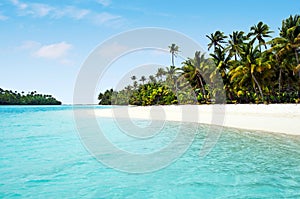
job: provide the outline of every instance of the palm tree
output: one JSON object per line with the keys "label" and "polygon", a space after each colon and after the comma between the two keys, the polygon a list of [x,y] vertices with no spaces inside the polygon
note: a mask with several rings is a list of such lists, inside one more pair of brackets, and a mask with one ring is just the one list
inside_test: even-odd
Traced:
{"label": "palm tree", "polygon": [[291,16],[283,21],[282,23],[282,27],[280,31],[280,36],[288,40],[288,44],[294,53],[295,55],[296,60],[296,64],[297,64],[294,70],[294,73],[298,71],[299,73],[299,79],[300,77],[300,64],[299,60],[300,42],[300,15],[294,15],[296,16]]}
{"label": "palm tree", "polygon": [[216,67],[219,71],[221,74],[222,78],[226,79],[225,78],[226,74],[229,68],[229,64],[231,57],[231,56],[226,53],[226,51],[220,48],[216,48],[216,50],[211,54],[210,55],[213,59]]}
{"label": "palm tree", "polygon": [[156,77],[160,79],[161,82],[162,80],[162,78],[165,74],[165,70],[162,68],[158,68],[157,72],[156,73]]}
{"label": "palm tree", "polygon": [[166,72],[165,72],[167,80],[171,80],[175,81],[176,79],[176,75],[178,74],[179,68],[177,68],[174,66],[169,66],[171,67],[166,67]]}
{"label": "palm tree", "polygon": [[[261,99],[264,100],[264,96],[263,94],[262,87],[259,81],[258,76],[262,76],[264,72],[268,73],[271,68],[271,65],[269,60],[264,60],[264,58],[261,54],[257,45],[254,49],[252,41],[248,43],[244,44],[241,49],[241,60],[235,62],[235,67],[230,70],[229,75],[231,76],[230,80],[232,85],[233,84],[236,91],[243,90],[248,90],[249,86],[253,85],[252,86],[255,92],[256,92],[256,88],[258,88]],[[264,85],[265,88],[268,85]],[[265,76],[269,75],[267,74],[263,76]],[[259,80],[262,81],[263,78]]]}
{"label": "palm tree", "polygon": [[209,51],[211,47],[214,47],[214,51],[215,51],[217,47],[224,49],[224,47],[220,44],[225,43],[227,43],[223,40],[227,38],[228,37],[224,35],[224,32],[219,31],[215,31],[217,32],[211,34],[210,36],[208,35],[205,36],[208,38],[209,38],[210,42],[208,45],[208,49]]}
{"label": "palm tree", "polygon": [[[280,36],[284,38],[287,38],[291,32],[294,33],[294,37],[297,36],[297,32],[299,33],[300,26],[299,28],[300,22],[300,15],[296,15],[294,16],[290,15],[290,17],[282,21],[282,26],[280,30]],[[295,34],[294,32],[296,28],[297,30],[297,31]]]}
{"label": "palm tree", "polygon": [[280,30],[280,37],[275,38],[269,42],[271,45],[271,51],[275,52],[279,60],[283,61],[287,58],[290,62],[294,59],[290,59],[292,55],[292,53],[295,58],[296,59],[294,63],[293,74],[294,74],[299,71],[299,78],[300,76],[300,64],[299,60],[300,40],[300,16],[298,15],[293,16],[295,17],[291,16],[284,20],[283,20],[281,29]]}
{"label": "palm tree", "polygon": [[182,68],[183,73],[182,74],[184,77],[188,79],[192,86],[196,86],[196,89],[201,89],[201,92],[204,97],[206,94],[204,84],[205,75],[207,76],[208,73],[205,74],[205,71],[207,71],[207,64],[206,66],[207,60],[205,59],[205,55],[200,52],[201,51],[196,51],[195,54],[194,58],[189,58],[185,61],[183,62],[184,66]]}
{"label": "palm tree", "polygon": [[233,33],[229,35],[230,38],[228,42],[228,47],[230,55],[235,57],[235,60],[237,60],[237,56],[240,55],[241,50],[241,46],[242,46],[244,42],[247,38],[248,37],[244,36],[244,32],[242,31],[234,31]]}
{"label": "palm tree", "polygon": [[174,67],[176,66],[169,66],[171,67],[166,67],[166,73],[165,71],[167,83],[171,84],[170,87],[171,85],[173,92],[175,88],[175,92],[177,92],[178,88],[177,90],[177,77],[178,71],[181,69]]}
{"label": "palm tree", "polygon": [[129,85],[124,88],[124,89],[129,92],[130,91],[132,90],[132,86],[130,85]]}
{"label": "palm tree", "polygon": [[149,78],[148,78],[151,83],[156,83],[156,78],[152,75],[150,75]]}
{"label": "palm tree", "polygon": [[137,79],[135,75],[134,74],[131,78],[132,81],[135,81]]}
{"label": "palm tree", "polygon": [[177,57],[179,51],[179,47],[177,45],[173,43],[174,44],[170,44],[172,45],[167,47],[169,47],[169,51],[171,54],[172,62],[172,66],[174,66],[174,57]]}
{"label": "palm tree", "polygon": [[218,82],[220,83],[219,85],[223,83],[223,86],[229,95],[230,83],[228,76],[228,72],[230,68],[230,63],[232,62],[231,57],[226,51],[225,49],[217,48],[216,48],[214,52],[215,53],[210,54],[214,63],[215,69],[212,73],[211,72],[210,78],[212,82],[218,81],[216,77],[219,77],[217,76],[218,72],[220,74],[223,81],[224,82]]}
{"label": "palm tree", "polygon": [[136,90],[138,86],[138,82],[136,81],[134,81],[133,84],[134,89]]}
{"label": "palm tree", "polygon": [[255,40],[258,40],[259,44],[259,47],[261,53],[261,45],[262,45],[267,49],[266,43],[264,39],[264,38],[271,37],[270,34],[274,32],[269,30],[270,29],[268,25],[260,21],[257,25],[252,26],[250,29],[251,32],[248,34],[248,38],[249,37],[255,36],[254,37],[251,42],[255,43]]}
{"label": "palm tree", "polygon": [[281,93],[281,91],[285,84],[285,80],[290,79],[294,74],[294,65],[292,61],[293,59],[292,55],[291,50],[289,47],[288,40],[279,37],[273,39],[269,42],[267,43],[271,44],[271,47],[267,52],[271,54],[270,59],[277,70],[274,72],[277,74],[278,86],[278,92]]}
{"label": "palm tree", "polygon": [[144,82],[147,80],[145,76],[141,76],[141,79],[138,81],[141,81],[144,86]]}

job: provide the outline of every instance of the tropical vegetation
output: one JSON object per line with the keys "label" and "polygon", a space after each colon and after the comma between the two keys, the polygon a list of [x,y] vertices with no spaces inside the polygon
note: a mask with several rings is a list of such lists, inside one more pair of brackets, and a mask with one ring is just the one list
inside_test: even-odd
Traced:
{"label": "tropical vegetation", "polygon": [[[175,66],[175,59],[181,48],[175,44],[171,44],[169,48],[171,56],[171,65],[164,68],[158,68],[157,73],[149,76],[149,78],[142,76],[139,84],[136,76],[132,76],[133,84],[126,87],[120,91],[109,90],[99,94],[99,104],[120,104],[149,105],[162,104],[195,103],[205,104],[216,103],[300,103],[300,97],[300,15],[295,15],[283,20],[278,36],[274,38],[270,35],[274,33],[267,24],[260,22],[250,27],[248,34],[242,31],[234,31],[228,35],[219,30],[206,36],[209,40],[208,49],[210,52],[209,57],[198,50],[193,58],[188,58],[179,66]],[[188,85],[194,91],[189,94],[190,91],[185,89]],[[196,103],[195,100],[191,95],[195,95]]]}
{"label": "tropical vegetation", "polygon": [[0,88],[0,105],[61,105],[61,102],[57,100],[53,97],[51,95],[47,95],[39,94],[35,91],[31,92],[29,92],[26,94],[23,92],[20,93],[16,91],[9,90],[5,90]]}

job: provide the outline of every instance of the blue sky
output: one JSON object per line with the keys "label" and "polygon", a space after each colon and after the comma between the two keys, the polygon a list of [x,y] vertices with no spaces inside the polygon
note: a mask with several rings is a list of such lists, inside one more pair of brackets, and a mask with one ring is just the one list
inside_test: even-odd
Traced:
{"label": "blue sky", "polygon": [[[277,35],[282,20],[293,14],[299,14],[300,2],[296,0],[254,0],[250,1],[224,0],[218,0],[210,1],[206,0],[190,1],[133,0],[129,1],[115,0],[53,0],[49,1],[33,0],[1,0],[0,5],[0,67],[1,71],[0,88],[22,91],[31,91],[36,90],[41,93],[53,94],[57,98],[67,104],[72,103],[74,85],[81,65],[95,47],[113,35],[136,28],[149,27],[157,27],[166,28],[178,31],[192,38],[205,48],[209,40],[204,36],[217,30],[221,30],[228,34],[235,30],[248,31],[251,26],[261,21],[266,22]],[[117,78],[107,78],[98,89],[105,89],[116,82]],[[124,67],[124,64],[116,63],[114,71],[118,71],[118,67]],[[169,58],[165,58],[162,64],[169,62]]]}

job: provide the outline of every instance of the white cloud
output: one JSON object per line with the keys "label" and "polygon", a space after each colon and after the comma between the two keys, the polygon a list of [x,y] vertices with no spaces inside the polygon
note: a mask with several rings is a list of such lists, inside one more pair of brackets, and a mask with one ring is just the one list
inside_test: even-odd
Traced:
{"label": "white cloud", "polygon": [[111,4],[111,0],[97,0],[97,2],[104,6],[109,6]]}
{"label": "white cloud", "polygon": [[[107,25],[111,27],[119,27],[123,24],[124,20],[121,16],[113,14],[106,12],[98,13],[91,10],[78,8],[73,6],[57,7],[51,6],[47,4],[37,3],[24,3],[19,0],[10,0],[18,9],[18,15],[23,16],[44,17],[48,17],[54,19],[58,19],[66,17],[73,19],[78,20],[84,19],[96,25]],[[98,0],[96,1],[104,6],[109,6],[112,0]],[[1,21],[1,14],[0,19]]]}
{"label": "white cloud", "polygon": [[71,6],[61,7],[63,8],[55,7],[51,6],[47,4],[37,3],[30,3],[28,4],[22,3],[18,0],[11,0],[11,1],[19,10],[19,15],[23,16],[28,15],[30,15],[36,17],[43,17],[48,16],[53,18],[57,18],[68,17],[76,19],[81,19],[86,16],[90,13],[90,11],[86,9],[81,9]]}
{"label": "white cloud", "polygon": [[12,4],[16,6],[19,10],[19,12],[18,14],[22,16],[27,15],[31,15],[35,17],[43,17],[49,15],[51,11],[52,11],[56,8],[50,6],[46,4],[36,3],[24,3],[18,0],[11,0]]}
{"label": "white cloud", "polygon": [[4,21],[8,19],[8,17],[0,13],[0,21]]}
{"label": "white cloud", "polygon": [[34,16],[41,17],[42,17],[46,16],[50,14],[50,12],[54,10],[54,8],[48,5],[44,4],[31,4],[30,7],[30,11],[29,9],[28,13]]}
{"label": "white cloud", "polygon": [[73,12],[71,13],[73,13],[73,17],[77,19],[80,19],[86,16],[86,15],[90,13],[90,11],[88,10],[78,10]]}
{"label": "white cloud", "polygon": [[23,50],[32,50],[37,49],[42,45],[38,42],[34,41],[24,41],[18,48],[18,49]]}
{"label": "white cloud", "polygon": [[71,6],[69,6],[62,9],[55,9],[53,13],[53,17],[56,18],[60,18],[65,16],[76,19],[81,19],[87,16],[91,11],[86,9],[79,9],[75,7]]}
{"label": "white cloud", "polygon": [[22,10],[27,8],[29,6],[27,4],[23,3],[22,3],[18,0],[11,0],[12,4],[16,6],[20,9]]}
{"label": "white cloud", "polygon": [[72,48],[73,46],[67,42],[63,42],[46,45],[42,45],[42,44],[36,41],[32,41],[28,40],[30,41],[25,41],[19,46],[15,49],[18,50],[24,51],[26,52],[32,56],[36,58],[42,58],[55,60],[64,65],[73,65],[74,63],[68,57],[69,52]]}
{"label": "white cloud", "polygon": [[33,55],[37,57],[52,59],[64,59],[68,52],[72,47],[72,45],[65,42],[59,42],[61,43],[57,43],[48,45],[41,46]]}
{"label": "white cloud", "polygon": [[105,12],[102,13],[98,14],[97,13],[94,17],[94,22],[99,25],[106,24],[104,23],[110,22],[114,22],[119,20],[123,17],[115,15]]}

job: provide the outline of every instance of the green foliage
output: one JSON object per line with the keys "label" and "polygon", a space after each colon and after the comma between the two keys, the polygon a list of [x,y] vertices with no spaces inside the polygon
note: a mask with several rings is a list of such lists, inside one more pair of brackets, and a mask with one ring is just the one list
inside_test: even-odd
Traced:
{"label": "green foliage", "polygon": [[[181,67],[175,67],[174,60],[180,51],[176,43],[169,46],[171,57],[171,66],[165,68],[159,68],[155,74],[149,76],[148,83],[145,83],[147,79],[144,75],[139,80],[142,84],[138,84],[136,76],[132,76],[133,84],[121,91],[115,92],[108,90],[103,94],[99,95],[100,104],[109,104],[113,103],[123,105],[131,104],[144,106],[162,104],[186,104],[195,103],[195,99],[200,104],[223,103],[300,103],[300,15],[295,15],[283,20],[279,36],[272,38],[270,34],[274,32],[270,30],[268,25],[261,22],[251,27],[248,34],[242,31],[234,31],[226,37],[221,30],[206,36],[210,41],[207,48],[213,50],[208,59],[201,51],[196,51],[194,58],[186,58]],[[184,88],[189,87],[193,89],[187,93]]]}
{"label": "green foliage", "polygon": [[147,83],[149,84],[142,85],[135,91],[132,94],[130,98],[129,103],[133,105],[140,105],[144,106],[153,105],[166,105],[177,104],[178,102],[176,97],[172,90],[165,85],[163,85],[159,83]]}
{"label": "green foliage", "polygon": [[0,105],[61,105],[61,102],[56,100],[55,98],[50,95],[47,95],[37,94],[36,91],[32,92],[29,92],[29,93],[25,95],[24,92],[20,93],[19,93],[16,91],[14,92],[10,90],[4,90],[0,88]]}
{"label": "green foliage", "polygon": [[132,90],[124,89],[120,91],[114,91],[111,89],[99,94],[99,98],[98,99],[100,100],[99,104],[102,105],[129,105],[127,104],[134,105],[146,106],[151,105],[166,105],[177,104],[178,102],[176,97],[172,90],[165,85],[163,85],[160,83],[155,83],[151,82],[143,85],[139,85],[139,86],[136,90]]}
{"label": "green foliage", "polygon": [[111,90],[107,90],[103,93],[100,93],[98,96],[98,100],[100,100],[99,105],[111,105],[112,103],[112,101],[113,89],[109,89]]}

